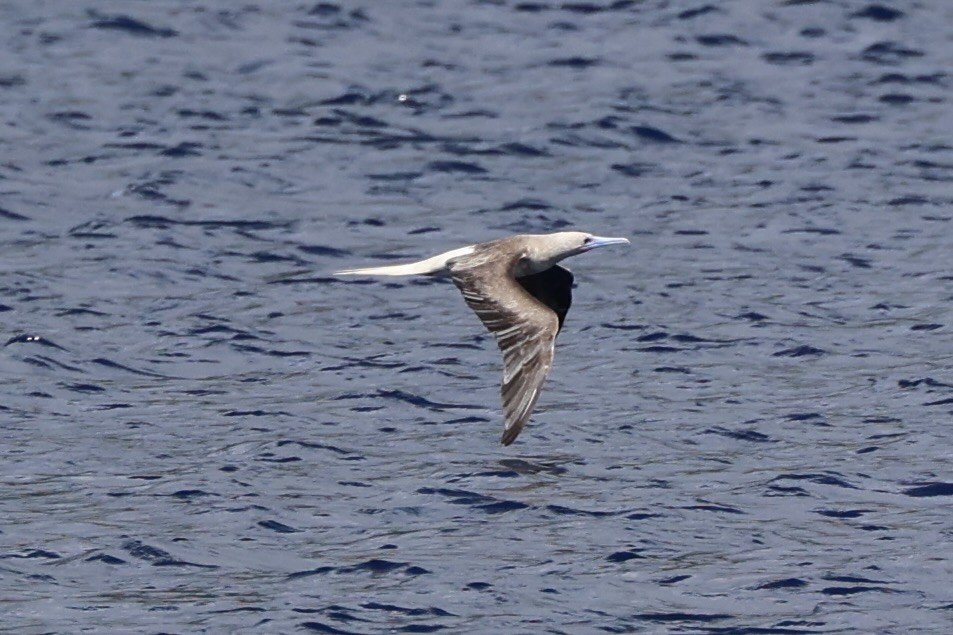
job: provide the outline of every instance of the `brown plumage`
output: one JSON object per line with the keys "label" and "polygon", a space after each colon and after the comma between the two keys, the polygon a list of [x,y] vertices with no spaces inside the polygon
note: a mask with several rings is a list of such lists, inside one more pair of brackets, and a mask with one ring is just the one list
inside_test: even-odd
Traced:
{"label": "brown plumage", "polygon": [[531,413],[553,362],[555,340],[570,307],[573,274],[556,263],[567,257],[602,246],[629,242],[623,238],[601,238],[580,232],[561,232],[547,235],[520,235],[458,249],[416,263],[341,271],[339,275],[374,275],[449,274],[466,302],[496,339],[503,356],[504,368],[501,390],[505,423],[502,444],[509,445],[519,435]]}

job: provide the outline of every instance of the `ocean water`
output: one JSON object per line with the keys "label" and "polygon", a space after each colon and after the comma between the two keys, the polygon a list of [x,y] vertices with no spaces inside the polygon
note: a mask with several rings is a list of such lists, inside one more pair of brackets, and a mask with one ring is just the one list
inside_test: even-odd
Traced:
{"label": "ocean water", "polygon": [[[471,0],[367,2],[30,2],[0,1],[0,571],[2,630],[20,633],[567,633],[941,633],[953,630],[953,314],[952,4],[939,0],[905,3],[728,0],[724,2]],[[552,371],[530,424],[512,447],[500,446],[499,352],[451,283],[426,279],[335,279],[335,269],[411,260],[514,233],[544,233],[569,228],[629,237],[633,243],[570,259],[577,284]]]}

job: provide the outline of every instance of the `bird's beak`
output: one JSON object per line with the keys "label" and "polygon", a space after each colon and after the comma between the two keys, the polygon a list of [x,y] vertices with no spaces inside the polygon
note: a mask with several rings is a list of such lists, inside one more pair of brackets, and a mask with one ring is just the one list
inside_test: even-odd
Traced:
{"label": "bird's beak", "polygon": [[630,241],[626,238],[622,237],[599,237],[593,236],[591,240],[584,246],[584,250],[586,251],[601,247],[618,244],[629,244]]}

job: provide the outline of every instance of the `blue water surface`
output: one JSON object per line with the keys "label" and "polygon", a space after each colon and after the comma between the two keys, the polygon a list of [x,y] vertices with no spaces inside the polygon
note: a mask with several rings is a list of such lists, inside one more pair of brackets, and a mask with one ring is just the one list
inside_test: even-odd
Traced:
{"label": "blue water surface", "polygon": [[[4,630],[26,633],[285,633],[943,633],[953,626],[953,314],[952,4],[941,0],[901,3],[728,0],[723,2],[466,0],[362,2],[36,2],[0,1],[0,577]],[[550,376],[532,421],[513,446],[501,447],[500,357],[493,340],[447,281],[405,278],[337,280],[334,270],[410,260],[510,234],[569,229],[630,237],[632,247],[607,249],[570,260],[578,284]]]}

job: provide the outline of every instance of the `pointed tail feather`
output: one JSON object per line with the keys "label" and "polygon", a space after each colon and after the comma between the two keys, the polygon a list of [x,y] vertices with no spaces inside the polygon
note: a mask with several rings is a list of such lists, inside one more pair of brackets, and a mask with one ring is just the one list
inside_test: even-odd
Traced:
{"label": "pointed tail feather", "polygon": [[334,275],[344,276],[349,275],[372,275],[393,276],[416,275],[430,275],[443,273],[447,272],[447,263],[451,259],[469,254],[473,251],[473,245],[446,252],[418,262],[394,265],[343,270],[335,272]]}

